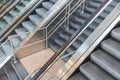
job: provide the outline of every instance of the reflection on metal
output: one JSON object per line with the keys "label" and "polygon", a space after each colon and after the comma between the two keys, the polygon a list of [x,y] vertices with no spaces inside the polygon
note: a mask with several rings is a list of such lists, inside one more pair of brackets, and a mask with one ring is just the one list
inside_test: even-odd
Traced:
{"label": "reflection on metal", "polygon": [[[59,77],[63,78],[62,79],[62,80],[66,80],[74,71],[86,58],[92,51],[101,41],[114,27],[120,20],[120,9],[119,11],[120,7],[120,3],[109,15],[96,29],[87,39],[79,48],[76,52],[65,65],[58,73]],[[68,67],[69,64],[69,69]]]}

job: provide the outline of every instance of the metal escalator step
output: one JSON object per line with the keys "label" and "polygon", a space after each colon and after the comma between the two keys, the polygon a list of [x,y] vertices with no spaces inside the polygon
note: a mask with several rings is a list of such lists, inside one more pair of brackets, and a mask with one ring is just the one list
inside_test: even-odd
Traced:
{"label": "metal escalator step", "polygon": [[3,57],[4,58],[6,56],[2,48],[0,48],[0,59],[1,61]]}
{"label": "metal escalator step", "polygon": [[92,0],[93,2],[100,3],[104,2],[106,0]]}
{"label": "metal escalator step", "polygon": [[101,48],[104,49],[104,50],[112,55],[117,58],[120,59],[120,43],[112,39],[108,39],[106,40],[101,43]]}
{"label": "metal escalator step", "polygon": [[96,9],[88,7],[85,7],[85,12],[88,13],[92,13],[90,14],[94,13]]}
{"label": "metal escalator step", "polygon": [[27,32],[25,28],[23,27],[21,28],[19,28],[15,29],[15,33],[16,32],[19,37],[20,35],[20,37],[23,41],[27,36]]}
{"label": "metal escalator step", "polygon": [[16,17],[16,16],[19,12],[16,10],[14,9],[8,12],[14,17]]}
{"label": "metal escalator step", "polygon": [[13,54],[13,51],[12,46],[10,42],[10,41],[5,42],[7,43],[2,44],[2,48],[7,55]]}
{"label": "metal escalator step", "polygon": [[103,12],[98,16],[101,17],[103,20],[108,14],[109,13]]}
{"label": "metal escalator step", "polygon": [[16,6],[15,6],[18,11],[22,11],[24,8],[24,6],[20,5],[22,6],[18,5]]}
{"label": "metal escalator step", "polygon": [[18,47],[22,40],[21,39],[19,36],[12,37],[12,40],[11,40],[14,47],[14,48]]}
{"label": "metal escalator step", "polygon": [[34,15],[29,15],[29,19],[35,24],[38,25],[43,19],[43,18],[36,14],[32,14]]}
{"label": "metal escalator step", "polygon": [[60,46],[53,42],[51,42],[50,41],[49,46],[53,51],[57,52],[60,47]]}
{"label": "metal escalator step", "polygon": [[80,22],[82,23],[80,24],[84,24],[86,20],[87,19],[83,18],[75,17],[75,21]]}
{"label": "metal escalator step", "polygon": [[120,80],[120,61],[114,57],[105,52],[101,50],[96,51],[95,53],[91,54],[91,58],[92,60],[93,61],[98,65],[104,69],[106,71],[116,78],[118,80]]}
{"label": "metal escalator step", "polygon": [[44,8],[48,9],[49,10],[54,4],[51,2],[43,2],[42,4]]}
{"label": "metal escalator step", "polygon": [[69,78],[68,80],[90,80],[86,78],[83,74],[79,72],[79,73],[76,74]]}
{"label": "metal escalator step", "polygon": [[93,8],[96,9],[102,4],[94,2],[91,1],[89,5],[88,6]]}
{"label": "metal escalator step", "polygon": [[110,75],[98,66],[94,63],[91,61],[90,61],[86,63],[81,66],[80,67],[80,71],[90,80],[117,80],[115,79]]}
{"label": "metal escalator step", "polygon": [[55,43],[61,46],[63,46],[65,42],[66,41],[60,38],[55,38]]}
{"label": "metal escalator step", "polygon": [[117,28],[113,30],[112,29],[111,35],[113,38],[119,41],[120,41],[120,27],[118,28]]}
{"label": "metal escalator step", "polygon": [[40,16],[44,18],[47,16],[47,10],[44,8],[37,8],[36,11],[36,13]]}
{"label": "metal escalator step", "polygon": [[23,22],[22,23],[22,24],[27,31],[28,29],[28,32],[33,31],[36,27],[36,26],[33,22],[29,21],[25,21]]}
{"label": "metal escalator step", "polygon": [[86,13],[80,13],[80,18],[88,19],[90,16],[90,14]]}
{"label": "metal escalator step", "polygon": [[21,3],[25,6],[31,1],[29,0],[25,0],[21,1]]}
{"label": "metal escalator step", "polygon": [[8,14],[4,16],[3,19],[5,19],[6,22],[9,23],[12,21],[13,17],[11,14]]}
{"label": "metal escalator step", "polygon": [[62,33],[59,34],[61,38],[67,41],[69,38],[70,37],[66,36]]}
{"label": "metal escalator step", "polygon": [[77,23],[70,22],[70,27],[76,30],[80,28],[82,24],[75,24]]}
{"label": "metal escalator step", "polygon": [[49,0],[52,2],[56,3],[58,0]]}
{"label": "metal escalator step", "polygon": [[7,23],[8,24],[5,20],[1,20],[0,23],[0,29],[2,29],[6,28]]}

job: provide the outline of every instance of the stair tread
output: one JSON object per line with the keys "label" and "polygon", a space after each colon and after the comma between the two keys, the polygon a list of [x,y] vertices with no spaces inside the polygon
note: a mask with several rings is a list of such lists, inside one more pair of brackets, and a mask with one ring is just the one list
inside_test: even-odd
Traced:
{"label": "stair tread", "polygon": [[101,67],[106,71],[108,72],[113,76],[119,80],[120,78],[120,64],[119,60],[118,60],[114,57],[105,52],[101,50],[99,50],[95,52],[91,55],[91,59],[97,64]]}
{"label": "stair tread", "polygon": [[43,19],[43,18],[36,14],[31,14],[33,15],[29,15],[29,19],[35,24],[38,25]]}
{"label": "stair tread", "polygon": [[56,3],[58,0],[49,0],[52,2]]}
{"label": "stair tread", "polygon": [[8,41],[4,44],[2,44],[2,48],[7,55],[13,54],[13,51],[12,46],[10,42],[11,41]]}
{"label": "stair tread", "polygon": [[29,21],[25,21],[23,22],[22,23],[22,24],[27,31],[28,29],[28,32],[33,31],[36,27],[36,26],[33,22]]}
{"label": "stair tread", "polygon": [[80,71],[90,80],[117,80],[115,79],[110,75],[98,66],[94,63],[90,61],[86,63],[81,66],[80,67]]}
{"label": "stair tread", "polygon": [[112,39],[108,39],[106,40],[101,43],[102,50],[103,49],[115,57],[119,59],[120,59],[120,43]]}
{"label": "stair tread", "polygon": [[46,9],[44,8],[37,8],[36,11],[37,14],[42,17],[45,18],[47,15],[48,14]]}
{"label": "stair tread", "polygon": [[12,43],[14,47],[14,48],[18,47],[22,40],[21,40],[19,36],[14,36],[16,37],[12,37]]}
{"label": "stair tread", "polygon": [[24,34],[28,32],[24,29],[26,28],[18,28],[14,30],[16,31],[15,32],[19,35],[22,40],[24,40],[27,36],[27,34]]}
{"label": "stair tread", "polygon": [[42,4],[44,8],[48,9],[49,10],[54,4],[51,2],[43,2]]}
{"label": "stair tread", "polygon": [[119,41],[120,41],[120,27],[118,28],[117,28],[113,30],[112,29],[111,35],[113,38]]}
{"label": "stair tread", "polygon": [[88,80],[83,74],[79,72],[79,73],[76,74],[69,78],[68,80]]}

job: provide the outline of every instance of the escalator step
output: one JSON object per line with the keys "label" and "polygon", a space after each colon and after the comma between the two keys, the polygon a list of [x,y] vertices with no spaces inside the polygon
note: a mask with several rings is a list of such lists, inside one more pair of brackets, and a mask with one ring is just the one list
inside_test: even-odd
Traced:
{"label": "escalator step", "polygon": [[120,61],[114,57],[105,52],[101,50],[99,50],[95,52],[91,55],[92,62],[93,61],[102,68],[113,76],[118,80],[120,80]]}
{"label": "escalator step", "polygon": [[58,0],[49,0],[52,2],[56,3]]}
{"label": "escalator step", "polygon": [[36,13],[40,16],[44,18],[47,16],[47,10],[44,8],[37,8],[36,11]]}
{"label": "escalator step", "polygon": [[48,9],[49,10],[54,4],[50,2],[43,2],[42,4],[44,8]]}
{"label": "escalator step", "polygon": [[38,25],[43,19],[43,18],[36,14],[32,14],[34,15],[29,15],[29,19],[35,24]]}
{"label": "escalator step", "polygon": [[22,24],[27,31],[28,29],[28,32],[33,30],[37,27],[36,26],[33,22],[29,21],[25,21],[23,22],[22,23]]}
{"label": "escalator step", "polygon": [[113,30],[112,29],[111,35],[113,38],[119,41],[120,41],[120,27],[118,28],[117,28]]}
{"label": "escalator step", "polygon": [[[21,28],[19,28],[15,29],[15,33],[16,32],[19,37],[20,35],[20,37],[23,41],[27,36],[27,32],[25,28],[23,27]],[[25,35],[25,33],[26,33],[26,34]]]}
{"label": "escalator step", "polygon": [[80,71],[90,80],[117,80],[115,79],[110,75],[98,66],[94,63],[91,61],[88,62],[84,64],[80,67]]}
{"label": "escalator step", "polygon": [[79,72],[79,73],[76,74],[68,79],[69,80],[90,80],[86,78],[83,74]]}
{"label": "escalator step", "polygon": [[21,39],[19,36],[16,36],[11,39],[13,40],[11,40],[14,47],[14,48],[18,47],[22,40]]}
{"label": "escalator step", "polygon": [[101,48],[103,49],[115,57],[119,59],[120,59],[120,43],[112,39],[108,39],[104,41],[101,43]]}
{"label": "escalator step", "polygon": [[13,54],[13,51],[12,46],[10,42],[11,41],[7,41],[5,44],[1,44],[3,45],[2,48],[7,55]]}

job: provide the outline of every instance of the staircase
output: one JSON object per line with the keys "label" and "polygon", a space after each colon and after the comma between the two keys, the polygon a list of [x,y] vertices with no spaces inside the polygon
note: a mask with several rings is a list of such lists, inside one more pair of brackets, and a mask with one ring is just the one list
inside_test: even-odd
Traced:
{"label": "staircase", "polygon": [[118,3],[119,2],[113,1],[101,12],[103,13],[99,13],[101,14],[92,22],[80,36],[76,39],[64,53],[63,56],[65,55],[69,55],[66,57],[62,59],[66,62],[67,62],[72,55],[72,54],[69,53],[72,52],[78,49],[81,45],[89,36],[101,23],[109,14],[116,6]]}
{"label": "staircase", "polygon": [[[33,31],[37,28],[38,30],[39,26],[38,24],[43,21],[44,21],[44,23],[51,18],[51,16],[55,16],[53,15],[59,10],[53,9],[57,6],[53,6],[58,4],[57,2],[59,1],[60,2],[63,4],[59,5],[59,7],[63,7],[64,3],[65,5],[68,0],[64,1],[61,2],[61,0],[48,0],[44,1],[34,10],[33,11],[21,24],[17,26],[18,27],[14,30],[13,34],[15,31],[15,34],[19,35],[17,36],[12,36],[12,37],[10,36],[5,42],[1,43],[0,50],[0,68],[6,64],[12,57],[17,51],[18,49],[16,51],[16,48],[18,48],[22,42],[23,41],[27,38],[28,40],[28,36],[26,35],[29,35],[25,33],[29,32],[29,33],[31,32],[33,34],[31,31]],[[19,6],[24,6],[21,4],[23,3],[19,4]],[[55,11],[53,12],[55,13],[51,14],[52,11],[51,10]],[[20,11],[22,8],[23,7],[19,7]],[[50,17],[47,17],[49,19],[46,19],[46,15],[47,16],[48,16]],[[8,18],[5,20],[9,20],[8,23],[10,20]],[[28,1],[30,0],[26,0],[24,1]],[[8,14],[10,14],[9,12]],[[50,14],[52,15],[49,15]]]}
{"label": "staircase", "polygon": [[83,65],[81,65],[79,69],[80,71],[80,72],[69,79],[70,80],[78,80],[78,79],[82,80],[80,79],[85,80],[120,80],[120,60],[119,62],[120,58],[120,26],[119,28],[113,29],[111,32],[111,36],[105,40],[101,42],[101,44],[99,50],[95,51],[96,52],[91,53],[90,58],[87,62],[83,63]]}
{"label": "staircase", "polygon": [[[70,38],[77,32],[82,30],[85,26],[83,26],[88,20],[92,15],[92,14],[96,12],[96,11],[102,4],[105,0],[89,0],[91,1],[86,1],[85,10],[84,8],[84,13],[77,11],[76,11],[74,16],[73,14],[70,18],[69,26],[62,25],[50,38],[49,41],[49,46],[53,51],[57,52]],[[102,18],[98,19],[96,22],[98,21],[99,23],[99,19],[101,21],[104,17],[106,15],[102,15]],[[71,48],[73,49],[72,51],[76,49]],[[88,35],[88,33],[85,34]],[[70,49],[69,53],[71,51]],[[113,5],[114,7],[114,4]]]}
{"label": "staircase", "polygon": [[1,68],[0,75],[0,80],[24,80],[28,75],[28,73],[20,62],[18,60],[18,62],[14,64],[13,62],[8,62],[7,65],[4,66],[2,70]]}
{"label": "staircase", "polygon": [[22,16],[23,16],[24,12],[25,14],[27,10],[31,7],[33,7],[33,5],[38,1],[36,0],[21,0],[9,10],[3,15],[2,16],[0,20],[0,36],[2,36],[7,30],[8,32],[8,29],[13,27],[13,23],[14,25],[16,21]]}

